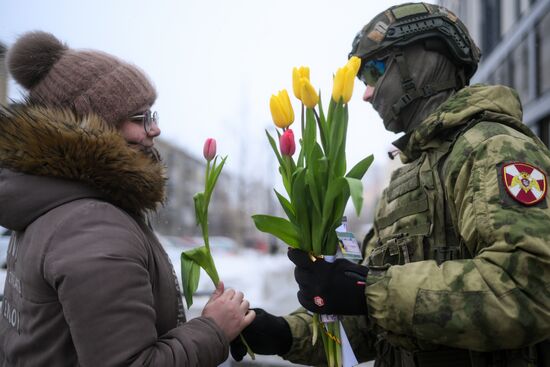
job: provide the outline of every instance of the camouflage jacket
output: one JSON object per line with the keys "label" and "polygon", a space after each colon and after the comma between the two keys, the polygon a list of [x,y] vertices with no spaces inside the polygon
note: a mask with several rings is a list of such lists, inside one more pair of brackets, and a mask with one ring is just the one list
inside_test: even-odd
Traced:
{"label": "camouflage jacket", "polygon": [[[473,353],[521,348],[550,338],[550,211],[548,207],[546,173],[550,171],[550,154],[542,142],[521,122],[522,108],[516,92],[506,87],[476,85],[462,89],[444,103],[403,140],[401,159],[406,164],[393,173],[391,183],[384,191],[376,212],[373,234],[367,242],[365,263],[371,270],[367,279],[366,294],[370,317],[345,318],[346,329],[357,356],[362,362],[384,353],[389,349],[408,351],[433,350],[442,346],[469,350]],[[294,343],[286,358],[299,363],[324,365],[322,354],[310,346],[309,317],[304,311],[287,316],[294,338]],[[390,362],[386,365],[402,365]]]}

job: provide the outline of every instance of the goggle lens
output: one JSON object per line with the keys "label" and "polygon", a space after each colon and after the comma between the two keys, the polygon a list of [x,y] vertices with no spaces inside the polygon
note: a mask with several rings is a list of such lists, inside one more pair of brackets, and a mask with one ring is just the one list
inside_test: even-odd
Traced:
{"label": "goggle lens", "polygon": [[386,64],[384,60],[370,60],[363,63],[360,70],[358,74],[359,79],[364,83],[369,86],[374,87],[379,79],[385,72]]}

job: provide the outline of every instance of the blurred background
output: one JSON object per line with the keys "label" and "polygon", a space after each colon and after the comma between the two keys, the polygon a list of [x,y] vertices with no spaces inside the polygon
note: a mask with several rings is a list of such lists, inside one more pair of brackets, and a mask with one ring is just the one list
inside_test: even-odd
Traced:
{"label": "blurred background", "polygon": [[[269,97],[282,89],[292,90],[291,73],[294,66],[310,66],[312,84],[321,90],[321,96],[326,102],[330,98],[332,74],[346,62],[354,35],[373,17],[388,7],[405,1],[323,0],[204,1],[194,0],[129,0],[81,2],[66,0],[22,0],[1,2],[0,14],[0,104],[23,98],[22,90],[7,76],[4,64],[5,52],[20,34],[32,30],[49,31],[73,48],[100,49],[138,65],[150,76],[158,89],[159,97],[154,108],[159,112],[162,134],[157,142],[169,172],[168,200],[154,218],[154,226],[178,272],[180,251],[201,245],[199,229],[195,224],[192,195],[202,190],[205,165],[201,147],[206,138],[216,138],[218,145],[218,154],[229,157],[212,199],[210,209],[210,230],[215,260],[221,276],[227,285],[243,291],[254,307],[262,307],[280,316],[297,308],[296,287],[284,244],[256,230],[250,217],[255,213],[282,215],[272,189],[282,187],[275,159],[265,136],[265,129],[274,134],[269,108]],[[508,85],[517,89],[524,104],[524,120],[548,146],[550,135],[550,0],[443,0],[428,2],[444,5],[457,14],[467,26],[483,53],[481,64],[473,81]],[[376,112],[361,99],[365,87],[357,82],[350,107],[347,151],[349,167],[371,153],[376,159],[364,179],[364,208],[359,218],[348,208],[348,227],[360,240],[370,227],[376,202],[398,160],[390,160],[387,153],[398,136],[386,131]],[[189,317],[198,316],[213,287],[204,273]],[[240,365],[273,366],[289,365],[277,357],[246,361]],[[0,262],[4,262],[8,232],[0,231]],[[292,97],[298,123],[299,103]],[[0,291],[5,282],[0,277]]]}

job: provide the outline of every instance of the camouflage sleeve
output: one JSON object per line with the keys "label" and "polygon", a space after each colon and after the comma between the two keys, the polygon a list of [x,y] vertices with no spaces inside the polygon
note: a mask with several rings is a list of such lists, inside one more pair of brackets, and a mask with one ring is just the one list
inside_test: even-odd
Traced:
{"label": "camouflage sleeve", "polygon": [[445,182],[450,200],[450,209],[454,214],[460,235],[472,259],[448,261],[439,266],[433,261],[425,261],[392,267],[365,290],[371,315],[379,326],[396,334],[409,335],[428,342],[481,351],[518,348],[547,338],[550,332],[550,211],[547,198],[537,205],[527,206],[505,197],[510,195],[504,191],[499,169],[504,162],[524,161],[538,167],[544,172],[550,172],[550,160],[546,149],[519,132],[498,124],[480,123],[487,124],[480,137],[470,130],[456,143],[450,159]]}
{"label": "camouflage sleeve", "polygon": [[326,366],[327,364],[322,343],[320,340],[316,345],[312,345],[312,314],[303,308],[300,308],[285,317],[290,327],[293,339],[292,345],[290,351],[281,357],[294,363],[315,366]]}
{"label": "camouflage sleeve", "polygon": [[[312,314],[302,307],[284,318],[289,323],[293,338],[291,349],[283,358],[292,362],[308,365],[323,366],[327,365],[322,343],[320,338],[314,347],[312,344]],[[342,322],[353,350],[359,362],[364,362],[374,359],[375,354],[374,349],[374,337],[368,337],[368,329],[365,317],[356,317],[348,316],[343,318]]]}

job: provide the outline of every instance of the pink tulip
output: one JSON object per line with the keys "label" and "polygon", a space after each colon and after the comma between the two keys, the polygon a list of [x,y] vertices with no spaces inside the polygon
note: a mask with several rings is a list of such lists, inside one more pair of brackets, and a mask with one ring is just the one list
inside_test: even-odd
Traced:
{"label": "pink tulip", "polygon": [[207,161],[211,161],[216,155],[216,140],[212,138],[207,138],[204,144],[203,153],[204,156]]}
{"label": "pink tulip", "polygon": [[295,152],[296,148],[293,131],[291,129],[287,129],[280,138],[280,146],[281,154],[283,155],[292,156]]}

